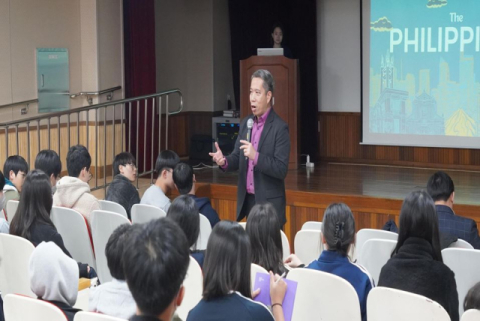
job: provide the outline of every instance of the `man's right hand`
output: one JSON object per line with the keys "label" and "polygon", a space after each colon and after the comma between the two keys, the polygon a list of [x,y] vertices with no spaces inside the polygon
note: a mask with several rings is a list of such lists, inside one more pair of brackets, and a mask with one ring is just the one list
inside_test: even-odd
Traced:
{"label": "man's right hand", "polygon": [[219,166],[224,166],[225,164],[225,158],[220,148],[219,147],[218,142],[215,142],[216,153],[209,153],[215,163]]}

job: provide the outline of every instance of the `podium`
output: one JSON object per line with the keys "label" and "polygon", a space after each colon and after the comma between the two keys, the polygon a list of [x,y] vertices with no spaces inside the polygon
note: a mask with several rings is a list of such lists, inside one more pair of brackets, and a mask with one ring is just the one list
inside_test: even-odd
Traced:
{"label": "podium", "polygon": [[298,67],[298,60],[289,59],[283,56],[251,56],[250,58],[240,61],[240,111],[241,119],[251,114],[249,95],[252,74],[257,70],[262,69],[268,70],[272,75],[275,82],[273,107],[276,113],[288,124],[291,146],[288,169],[298,169],[300,151],[299,118],[300,109]]}

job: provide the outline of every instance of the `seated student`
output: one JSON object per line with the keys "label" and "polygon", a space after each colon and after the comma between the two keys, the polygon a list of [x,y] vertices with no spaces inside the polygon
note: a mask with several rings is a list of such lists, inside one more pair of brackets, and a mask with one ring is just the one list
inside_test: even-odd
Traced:
{"label": "seated student", "polygon": [[[9,233],[9,224],[7,220],[5,215],[0,215],[0,233],[10,234]],[[1,204],[2,212],[3,214],[3,190],[5,183],[5,178],[2,172],[0,170],[0,204]]]}
{"label": "seated student", "polygon": [[18,155],[14,155],[7,158],[4,164],[3,171],[5,176],[5,180],[6,184],[4,185],[3,192],[4,200],[3,205],[3,209],[8,218],[8,214],[6,211],[7,202],[10,200],[19,200],[22,189],[26,176],[28,172],[28,165],[24,158]]}
{"label": "seated student", "polygon": [[52,242],[42,242],[33,251],[29,261],[29,266],[30,286],[33,293],[40,299],[55,305],[62,310],[69,321],[73,321],[76,313],[81,310],[72,307],[76,303],[78,292],[78,267],[76,262],[64,254],[60,248]]}
{"label": "seated student", "polygon": [[459,303],[454,274],[443,262],[440,249],[438,221],[433,200],[425,191],[416,191],[407,195],[404,201],[400,212],[398,241],[390,259],[383,267],[380,274],[378,285],[410,292],[424,296],[442,305],[449,315],[452,321],[459,321],[458,307]]}
{"label": "seated student", "polygon": [[271,289],[271,296],[273,311],[275,318],[267,307],[261,303],[251,300],[252,296],[250,280],[251,266],[251,257],[250,242],[244,228],[234,221],[221,221],[214,228],[208,242],[203,272],[204,276],[203,298],[189,313],[186,321],[201,321],[205,320],[214,321],[227,320],[232,321],[255,320],[259,321],[266,320],[283,320],[283,309],[282,304],[286,289],[286,283],[281,279],[277,282],[272,282],[274,275],[270,273],[271,281],[271,287],[281,285],[281,287]]}
{"label": "seated student", "polygon": [[131,219],[131,209],[133,205],[140,203],[140,199],[138,191],[133,184],[137,176],[137,168],[135,164],[135,159],[131,153],[123,152],[115,156],[113,167],[115,176],[108,188],[105,200],[112,201],[118,203],[124,207],[127,213],[129,219]]}
{"label": "seated student", "polygon": [[167,213],[167,217],[177,223],[186,235],[190,250],[192,247],[195,249],[190,251],[190,255],[196,260],[201,267],[203,267],[204,257],[204,251],[196,250],[196,244],[200,231],[200,222],[198,209],[196,208],[195,203],[191,198],[186,195],[181,195],[174,200]]}
{"label": "seated student", "polygon": [[455,197],[454,184],[449,175],[444,172],[440,171],[432,175],[428,181],[427,186],[427,191],[434,201],[438,219],[438,226],[441,233],[452,235],[468,242],[476,249],[480,249],[480,236],[479,236],[476,222],[472,219],[456,215],[453,210],[454,199]]}
{"label": "seated student", "polygon": [[155,171],[158,175],[154,185],[150,186],[145,192],[141,200],[141,204],[146,204],[156,206],[167,212],[171,203],[169,198],[165,195],[174,188],[174,185],[172,175],[173,170],[179,161],[179,157],[175,152],[168,150],[164,150],[158,155],[155,166]]}
{"label": "seated student", "polygon": [[[17,211],[11,223],[10,230],[10,234],[25,238],[31,242],[36,246],[42,242],[46,242],[53,241],[67,256],[72,257],[65,247],[61,236],[57,231],[53,223],[50,218],[50,214],[52,206],[51,187],[49,177],[40,170],[33,170],[27,175],[18,207]],[[78,263],[80,270],[80,277],[96,277],[95,271],[86,264]]]}
{"label": "seated student", "polygon": [[62,169],[62,164],[60,158],[56,152],[52,150],[42,150],[37,154],[35,161],[35,169],[41,170],[49,176],[52,187],[52,194],[54,194],[56,190],[56,186],[57,182],[60,178],[60,174]]}
{"label": "seated student", "polygon": [[189,250],[186,237],[177,224],[165,217],[140,226],[141,230],[132,234],[125,249],[123,260],[123,266],[127,283],[137,306],[137,314],[129,319],[133,321],[172,320],[176,307],[181,305],[184,296],[185,290],[182,284],[186,275],[189,263]]}
{"label": "seated student", "polygon": [[[348,254],[351,246],[355,245],[355,221],[352,213],[350,209],[346,204],[340,203],[333,203],[325,210],[322,227],[322,241],[325,249],[321,254],[318,260],[312,262],[306,267],[308,268],[330,273],[341,277],[350,283],[356,291],[359,298],[362,321],[367,319],[367,298],[370,291],[374,286],[374,283],[367,271],[361,266],[350,261]],[[291,267],[296,267],[302,264],[296,256],[292,253],[287,260]]]}
{"label": "seated student", "polygon": [[67,154],[67,169],[69,176],[66,176],[60,179],[57,184],[57,189],[53,198],[53,206],[66,207],[75,210],[84,216],[90,224],[90,213],[95,210],[100,210],[100,205],[97,199],[90,192],[90,188],[88,183],[92,176],[90,172],[91,161],[91,157],[87,149],[81,145],[77,145],[70,148]]}
{"label": "seated student", "polygon": [[466,311],[470,309],[475,309],[480,310],[480,282],[478,282],[469,290],[464,300],[464,311]]}
{"label": "seated student", "polygon": [[131,235],[141,229],[140,225],[123,224],[116,229],[109,238],[105,248],[105,252],[109,269],[112,276],[112,281],[104,283],[90,290],[88,311],[96,312],[123,319],[127,319],[133,316],[136,311],[136,305],[131,293],[125,280],[123,265],[123,256],[124,248],[128,243]]}
{"label": "seated student", "polygon": [[217,213],[212,207],[210,201],[207,197],[197,197],[195,194],[196,190],[195,185],[195,176],[193,172],[193,168],[188,164],[180,162],[176,165],[173,172],[173,180],[178,190],[181,195],[187,195],[193,199],[200,213],[206,216],[209,221],[213,229],[214,225],[220,221],[219,217]]}
{"label": "seated student", "polygon": [[246,231],[250,240],[252,252],[252,262],[263,267],[268,271],[281,275],[287,270],[283,262],[283,252],[280,226],[275,209],[270,203],[256,204],[251,210],[249,214],[246,226]]}

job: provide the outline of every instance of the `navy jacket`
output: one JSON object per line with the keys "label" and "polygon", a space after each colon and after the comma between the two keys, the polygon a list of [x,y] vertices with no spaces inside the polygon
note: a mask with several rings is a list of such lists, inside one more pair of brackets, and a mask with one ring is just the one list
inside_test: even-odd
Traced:
{"label": "navy jacket", "polygon": [[216,211],[212,207],[209,199],[205,197],[198,197],[194,195],[190,194],[189,193],[189,197],[190,197],[194,200],[197,207],[200,213],[207,217],[207,218],[210,222],[212,229],[214,225],[220,221],[219,217]]}
{"label": "navy jacket", "polygon": [[480,238],[479,236],[476,222],[472,219],[455,215],[453,211],[450,207],[442,205],[436,205],[436,209],[439,222],[439,228],[440,232],[444,233],[448,233],[466,241],[472,245],[476,249],[480,249]]}

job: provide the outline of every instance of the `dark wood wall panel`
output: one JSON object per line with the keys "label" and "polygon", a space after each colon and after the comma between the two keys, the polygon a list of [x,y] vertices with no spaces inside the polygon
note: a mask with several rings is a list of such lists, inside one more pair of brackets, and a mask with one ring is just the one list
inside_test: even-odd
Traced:
{"label": "dark wood wall panel", "polygon": [[375,164],[453,169],[480,170],[480,149],[429,148],[421,147],[384,146],[374,145],[360,145],[361,137],[361,113],[318,112],[318,120],[320,125],[319,142],[320,160],[325,161],[348,162],[354,163]]}

